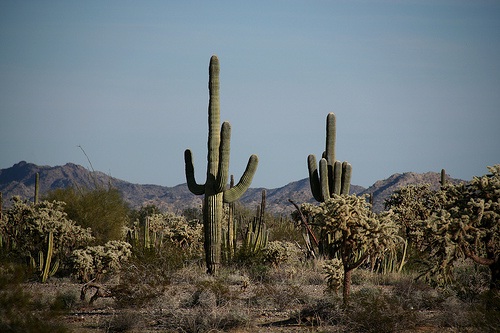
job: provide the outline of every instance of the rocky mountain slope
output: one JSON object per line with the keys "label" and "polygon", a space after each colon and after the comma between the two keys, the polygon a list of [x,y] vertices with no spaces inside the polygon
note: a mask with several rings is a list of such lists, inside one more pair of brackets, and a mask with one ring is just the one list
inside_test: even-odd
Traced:
{"label": "rocky mountain slope", "polygon": [[[68,163],[62,166],[40,166],[22,161],[9,168],[0,170],[0,191],[3,196],[3,205],[8,206],[10,197],[17,195],[32,201],[34,194],[35,174],[39,173],[41,197],[50,190],[71,186],[81,188],[96,188],[96,186],[111,186],[118,189],[122,194],[125,201],[133,208],[138,208],[147,204],[154,204],[163,210],[167,210],[179,213],[186,208],[201,207],[203,197],[194,195],[188,190],[186,183],[171,187],[135,184],[109,176],[99,171],[91,171],[79,165]],[[439,188],[440,173],[430,172],[421,174],[409,172],[401,174],[395,174],[386,179],[378,181],[367,189],[360,186],[352,185],[351,192],[359,195],[372,193],[374,200],[374,211],[383,210],[384,200],[391,195],[393,191],[408,184],[429,183],[435,188]],[[299,204],[306,202],[314,203],[309,186],[309,179],[305,178],[274,189],[266,189],[266,210],[278,214],[288,214],[295,209],[288,201],[290,199]],[[252,209],[260,203],[263,188],[249,188],[239,201],[244,206]],[[452,182],[460,182],[456,179],[448,179]]]}

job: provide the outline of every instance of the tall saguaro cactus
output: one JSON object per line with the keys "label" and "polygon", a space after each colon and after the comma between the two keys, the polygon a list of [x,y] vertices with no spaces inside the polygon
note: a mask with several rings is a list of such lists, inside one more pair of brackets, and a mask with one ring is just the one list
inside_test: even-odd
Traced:
{"label": "tall saguaro cactus", "polygon": [[329,113],[327,117],[326,128],[326,149],[319,163],[319,174],[317,169],[316,157],[312,154],[308,156],[308,164],[310,185],[313,196],[318,202],[323,202],[335,194],[341,194],[345,195],[349,194],[352,166],[347,162],[335,161],[336,122],[336,118],[334,113]]}
{"label": "tall saguaro cactus", "polygon": [[188,148],[185,152],[185,168],[188,187],[191,192],[197,195],[204,195],[203,215],[204,225],[204,244],[207,269],[208,274],[216,274],[221,262],[221,245],[223,202],[230,203],[238,199],[249,187],[258,164],[258,159],[257,155],[251,155],[246,168],[238,184],[231,188],[227,188],[230,150],[230,136],[231,128],[229,122],[223,122],[220,130],[219,74],[220,68],[218,59],[215,55],[210,58],[209,73],[209,96],[208,119],[209,131],[208,135],[207,176],[204,184],[198,184],[195,179],[192,152]]}

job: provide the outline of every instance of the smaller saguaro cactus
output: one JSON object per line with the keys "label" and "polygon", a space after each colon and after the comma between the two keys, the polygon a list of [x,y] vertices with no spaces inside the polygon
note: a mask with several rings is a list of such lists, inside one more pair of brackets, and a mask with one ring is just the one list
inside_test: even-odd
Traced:
{"label": "smaller saguaro cactus", "polygon": [[326,149],[319,163],[319,173],[316,161],[316,157],[312,154],[308,156],[308,165],[310,185],[313,196],[317,202],[323,202],[331,197],[335,194],[340,195],[345,195],[349,194],[350,186],[350,182],[352,171],[352,166],[347,162],[335,161],[336,120],[335,113],[329,113],[327,117],[326,128]]}
{"label": "smaller saguaro cactus", "polygon": [[59,267],[59,260],[57,259],[52,266],[53,250],[54,246],[53,231],[50,231],[48,235],[47,253],[44,255],[43,251],[39,251],[39,261],[38,266],[34,258],[30,256],[30,264],[33,269],[37,270],[40,274],[41,282],[44,283],[47,281],[48,277],[53,276],[57,271]]}
{"label": "smaller saguaro cactus", "polygon": [[265,221],[266,192],[265,190],[262,190],[262,196],[261,203],[257,209],[257,213],[252,222],[248,223],[248,228],[243,242],[243,246],[244,250],[248,253],[257,253],[262,250],[266,247],[268,243],[269,231],[266,226]]}
{"label": "smaller saguaro cactus", "polygon": [[39,193],[39,173],[36,173],[35,176],[35,187],[34,200],[34,204],[36,204],[38,203]]}
{"label": "smaller saguaro cactus", "polygon": [[441,187],[442,189],[446,184],[446,173],[445,169],[442,169],[441,172],[441,177],[440,181]]}

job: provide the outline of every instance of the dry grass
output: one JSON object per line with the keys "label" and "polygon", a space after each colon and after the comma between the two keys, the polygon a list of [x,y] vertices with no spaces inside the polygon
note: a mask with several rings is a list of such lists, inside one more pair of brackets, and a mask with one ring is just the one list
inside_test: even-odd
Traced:
{"label": "dry grass", "polygon": [[[26,300],[10,305],[28,313],[29,318],[53,318],[43,324],[54,323],[54,331],[83,333],[100,332],[354,332],[496,332],[500,326],[500,300],[477,288],[480,278],[470,275],[475,273],[469,270],[468,284],[442,290],[437,290],[423,283],[414,281],[414,276],[405,274],[394,274],[386,276],[362,270],[356,271],[353,277],[353,290],[348,308],[342,306],[342,297],[327,292],[320,259],[278,266],[245,267],[240,265],[223,268],[217,277],[206,275],[204,267],[195,263],[167,270],[151,269],[150,265],[133,265],[109,286],[116,293],[114,298],[99,299],[91,306],[77,297],[82,286],[69,280],[52,279],[48,284],[30,283],[21,285]],[[10,295],[4,284],[0,301],[4,303],[16,296]],[[470,296],[473,291],[480,292],[474,297]],[[3,325],[6,320],[4,309]]]}

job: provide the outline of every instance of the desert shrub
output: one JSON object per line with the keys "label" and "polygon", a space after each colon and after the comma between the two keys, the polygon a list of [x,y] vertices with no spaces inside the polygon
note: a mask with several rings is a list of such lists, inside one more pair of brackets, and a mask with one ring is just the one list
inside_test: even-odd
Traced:
{"label": "desert shrub", "polygon": [[104,245],[91,246],[86,248],[73,251],[71,258],[73,274],[76,278],[84,282],[87,282],[93,280],[101,280],[105,274],[116,272],[121,268],[123,263],[131,256],[131,245],[124,241],[109,241]]}
{"label": "desert shrub", "polygon": [[325,274],[323,266],[324,259],[311,259],[313,260],[308,260],[303,263],[298,271],[297,275],[297,279],[299,280],[301,284],[308,285],[315,285],[319,286],[325,284]]}
{"label": "desert shrub", "polygon": [[114,333],[133,332],[137,331],[135,329],[141,325],[143,320],[142,316],[135,311],[127,311],[113,314],[112,318],[104,322],[101,326],[107,333]]}
{"label": "desert shrub", "polygon": [[251,281],[263,283],[266,282],[270,282],[272,279],[270,275],[271,271],[271,267],[263,262],[262,256],[242,257],[241,254],[238,258],[239,260],[236,267],[240,268],[246,272],[248,276]]}
{"label": "desert shrub", "polygon": [[352,294],[352,302],[346,311],[346,315],[343,319],[343,323],[348,328],[347,331],[358,332],[399,332],[414,328],[421,320],[417,311],[411,309],[407,309],[405,305],[400,303],[398,299],[389,294],[384,292],[377,288],[364,288]]}
{"label": "desert shrub", "polygon": [[395,299],[407,310],[416,310],[420,311],[427,310],[433,310],[440,309],[447,296],[427,284],[412,277],[406,276],[402,276],[395,284],[392,292]]}
{"label": "desert shrub", "polygon": [[74,308],[78,303],[78,296],[73,292],[65,291],[67,292],[58,292],[51,304],[50,307],[51,310],[57,312],[63,312],[74,309]]}
{"label": "desert shrub", "polygon": [[460,300],[468,303],[477,302],[480,296],[486,291],[489,280],[489,273],[488,268],[482,265],[478,265],[472,262],[467,261],[458,261],[453,268],[453,281],[446,287],[453,291]]}
{"label": "desert shrub", "polygon": [[234,297],[228,285],[223,280],[216,278],[218,279],[211,279],[199,281],[196,285],[196,290],[193,294],[193,296],[189,304],[191,306],[200,306],[209,309],[215,307],[227,306]]}
{"label": "desert shrub", "polygon": [[481,332],[498,332],[498,328],[500,327],[500,294],[488,291],[481,294],[477,302],[471,306],[471,311],[469,312],[468,319],[471,325],[476,328]]}
{"label": "desert shrub", "polygon": [[79,225],[85,228],[91,228],[96,244],[101,245],[110,240],[119,240],[123,239],[123,229],[127,223],[130,210],[117,189],[111,188],[98,187],[94,189],[77,189],[69,187],[64,189],[57,189],[48,193],[45,199],[51,201],[56,200],[66,202],[64,209],[70,219],[74,221]]}
{"label": "desert shrub", "polygon": [[299,242],[303,242],[302,232],[295,222],[290,219],[281,217],[281,216],[277,217],[273,216],[267,216],[266,222],[270,231],[269,241],[280,241]]}
{"label": "desert shrub", "polygon": [[56,322],[56,314],[39,302],[20,284],[25,278],[24,276],[25,272],[24,267],[3,262],[0,265],[0,332],[11,333],[19,332],[28,333],[65,333],[70,331],[63,325]]}
{"label": "desert shrub", "polygon": [[[162,316],[160,325],[170,329],[169,332],[217,332],[228,331],[249,325],[250,321],[247,304],[239,298],[240,291],[230,287],[234,284],[238,285],[245,276],[234,274],[226,268],[222,269],[217,277],[199,273],[204,269],[200,266],[195,268],[191,267],[186,267],[173,274],[174,284],[184,284],[186,288],[171,288],[165,291],[159,299],[162,303]],[[186,281],[190,284],[185,285]]]}
{"label": "desert shrub", "polygon": [[285,263],[298,263],[304,256],[302,252],[294,243],[287,241],[273,241],[269,242],[265,249],[263,249],[263,257],[265,261],[275,266],[279,266]]}
{"label": "desert shrub", "polygon": [[74,221],[70,220],[64,210],[64,202],[56,202],[42,201],[35,204],[29,202],[23,201],[18,197],[14,197],[12,206],[3,214],[2,220],[0,220],[0,233],[2,238],[5,243],[4,250],[12,259],[23,262],[25,258],[30,258],[35,265],[35,258],[39,258],[39,253],[46,254],[49,242],[49,234],[52,234],[52,263],[61,260],[64,265],[72,251],[88,244],[93,240],[90,229],[85,229],[77,225]]}
{"label": "desert shrub", "polygon": [[237,331],[238,328],[249,326],[250,321],[247,312],[242,307],[219,307],[208,312],[205,308],[197,307],[190,309],[182,309],[177,311],[173,311],[162,317],[162,325],[171,329],[167,332],[195,332],[200,333]]}
{"label": "desert shrub", "polygon": [[[133,254],[126,265],[122,266],[120,273],[120,280],[118,284],[112,288],[112,292],[115,297],[117,305],[121,307],[142,306],[160,296],[171,283],[173,280],[182,278],[186,280],[186,275],[185,271],[181,271],[185,264],[191,257],[182,249],[172,244],[168,243],[162,246],[158,251],[143,251],[136,249],[133,250]],[[177,283],[184,283],[193,281],[182,281],[178,280]],[[196,272],[196,276],[199,276],[199,272]]]}

